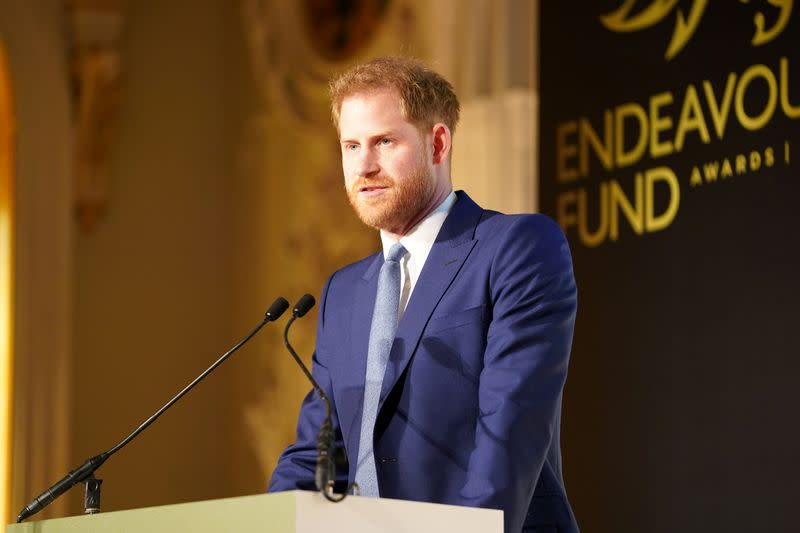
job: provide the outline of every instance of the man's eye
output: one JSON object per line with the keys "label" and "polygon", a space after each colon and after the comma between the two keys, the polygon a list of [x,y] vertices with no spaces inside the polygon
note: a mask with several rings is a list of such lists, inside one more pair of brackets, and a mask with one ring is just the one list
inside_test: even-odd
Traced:
{"label": "man's eye", "polygon": [[352,152],[357,150],[357,145],[353,144],[346,144],[345,146],[345,150],[348,151]]}
{"label": "man's eye", "polygon": [[387,138],[382,138],[380,142],[381,145],[387,145],[391,144],[391,140]]}

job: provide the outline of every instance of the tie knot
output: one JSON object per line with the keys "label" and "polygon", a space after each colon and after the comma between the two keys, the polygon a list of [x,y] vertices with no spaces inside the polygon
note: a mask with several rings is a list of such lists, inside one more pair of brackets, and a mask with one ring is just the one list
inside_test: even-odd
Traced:
{"label": "tie knot", "polygon": [[401,243],[397,242],[390,249],[386,257],[385,262],[397,262],[406,254],[406,250]]}

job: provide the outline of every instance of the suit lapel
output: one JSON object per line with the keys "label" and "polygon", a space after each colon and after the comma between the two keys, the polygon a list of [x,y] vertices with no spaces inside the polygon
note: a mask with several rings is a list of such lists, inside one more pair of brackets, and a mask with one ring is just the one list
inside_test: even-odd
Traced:
{"label": "suit lapel", "polygon": [[[483,210],[464,193],[458,191],[458,200],[445,221],[429,254],[398,327],[384,376],[379,405],[379,412],[389,393],[394,387],[415,352],[422,333],[432,313],[464,263],[475,244],[474,232]],[[364,378],[362,373],[362,388]]]}

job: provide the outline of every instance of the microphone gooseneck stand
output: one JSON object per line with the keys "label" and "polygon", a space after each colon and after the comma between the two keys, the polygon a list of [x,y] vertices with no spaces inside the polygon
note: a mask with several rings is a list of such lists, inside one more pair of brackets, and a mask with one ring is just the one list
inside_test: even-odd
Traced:
{"label": "microphone gooseneck stand", "polygon": [[335,465],[334,434],[332,425],[331,410],[329,398],[318,384],[291,345],[288,338],[289,329],[295,320],[305,315],[315,304],[315,298],[309,294],[304,294],[293,308],[292,315],[284,330],[284,342],[286,347],[324,403],[326,415],[317,436],[317,460],[315,474],[315,484],[317,489],[330,501],[337,503],[345,499],[347,493],[338,494],[334,493],[335,473]]}
{"label": "microphone gooseneck stand", "polygon": [[111,449],[89,459],[36,498],[18,514],[17,522],[21,522],[40,511],[77,483],[86,483],[85,510],[89,515],[100,511],[100,486],[102,481],[94,477],[94,472],[110,457],[125,446],[158,418],[169,408],[254,336],[264,325],[277,319],[288,309],[288,302],[280,296],[273,303],[267,311],[263,319],[251,332],[225,353],[215,362],[154,414],[146,420],[127,437]]}

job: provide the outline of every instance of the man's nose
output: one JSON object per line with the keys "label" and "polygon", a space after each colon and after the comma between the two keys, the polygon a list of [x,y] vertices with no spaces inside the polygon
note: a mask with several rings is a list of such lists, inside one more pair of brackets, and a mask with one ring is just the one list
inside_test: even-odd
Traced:
{"label": "man's nose", "polygon": [[356,157],[354,168],[356,174],[360,177],[369,178],[374,176],[379,172],[380,168],[377,155],[371,149],[365,149],[360,151]]}

